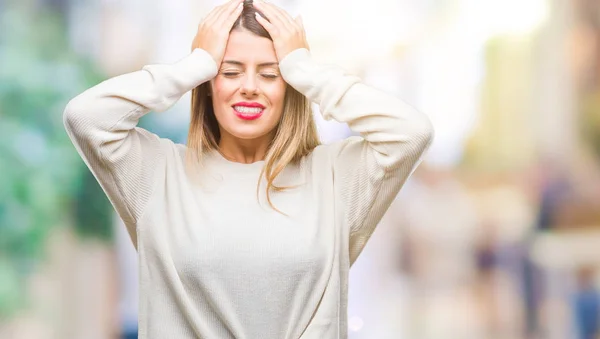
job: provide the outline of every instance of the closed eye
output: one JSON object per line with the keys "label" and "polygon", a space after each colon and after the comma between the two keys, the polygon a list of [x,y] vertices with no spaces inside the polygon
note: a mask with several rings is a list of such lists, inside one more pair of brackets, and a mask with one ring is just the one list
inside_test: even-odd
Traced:
{"label": "closed eye", "polygon": [[234,77],[240,74],[239,72],[223,72],[222,74],[227,77]]}
{"label": "closed eye", "polygon": [[[226,71],[221,73],[223,76],[231,78],[241,75],[241,72],[233,71]],[[265,73],[261,73],[260,76],[267,79],[275,79],[279,77],[279,75],[277,74]]]}

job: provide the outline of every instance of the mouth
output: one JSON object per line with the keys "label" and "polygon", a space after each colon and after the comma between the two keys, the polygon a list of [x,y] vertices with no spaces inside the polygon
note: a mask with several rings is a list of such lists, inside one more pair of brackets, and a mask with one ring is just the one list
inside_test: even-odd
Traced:
{"label": "mouth", "polygon": [[264,106],[253,107],[238,105],[234,105],[233,108],[234,112],[238,118],[245,120],[255,120],[261,117],[265,110]]}

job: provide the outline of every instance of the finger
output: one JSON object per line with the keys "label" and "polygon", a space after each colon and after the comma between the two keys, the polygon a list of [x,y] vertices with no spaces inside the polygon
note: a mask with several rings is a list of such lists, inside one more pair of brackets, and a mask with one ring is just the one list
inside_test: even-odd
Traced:
{"label": "finger", "polygon": [[217,6],[208,14],[202,22],[201,24],[207,25],[211,25],[212,26],[221,11],[222,11],[223,7],[221,6]]}
{"label": "finger", "polygon": [[304,28],[302,18],[300,15],[293,20],[296,25],[298,28],[303,38],[306,39],[305,29]]}
{"label": "finger", "polygon": [[217,18],[216,22],[221,24],[225,24],[226,25],[229,20],[228,19],[237,12],[243,9],[242,0],[232,0],[226,4],[225,5],[223,11],[220,12]]}
{"label": "finger", "polygon": [[257,3],[260,7],[265,15],[266,15],[268,19],[270,19],[273,24],[288,26],[285,24],[290,22],[289,21],[282,13],[278,11],[276,6],[270,3],[269,3],[262,1],[257,1]]}
{"label": "finger", "polygon": [[306,31],[304,27],[303,19],[301,15],[297,15],[299,16],[294,19],[294,20],[298,26],[301,31],[303,37],[306,39]]}
{"label": "finger", "polygon": [[215,7],[205,16],[201,19],[199,25],[201,25],[208,21],[208,20],[212,20],[215,14],[220,8],[220,6],[216,6],[218,7]]}
{"label": "finger", "polygon": [[299,15],[293,20],[294,22],[301,31],[303,37],[304,35],[305,37],[305,30],[303,24],[302,17]]}
{"label": "finger", "polygon": [[229,31],[232,27],[235,22],[240,16],[243,10],[244,5],[240,3],[237,7],[234,8],[234,9],[225,20],[224,22],[225,28]]}
{"label": "finger", "polygon": [[303,41],[306,49],[310,50],[306,35],[306,30],[304,29],[303,20],[301,16],[299,14],[294,20],[294,21],[298,26],[301,31]]}
{"label": "finger", "polygon": [[206,19],[205,22],[206,24],[211,26],[218,22],[223,12],[226,12],[230,7],[231,6],[235,6],[236,4],[237,3],[243,1],[241,0],[231,0],[226,3],[222,5],[215,7],[215,8],[209,15]]}
{"label": "finger", "polygon": [[275,5],[271,3],[267,3],[267,5],[271,7],[274,11],[278,13],[278,14],[282,19],[285,18],[287,22],[292,23],[294,22],[294,20],[290,14],[282,8]]}
{"label": "finger", "polygon": [[230,5],[236,1],[238,0],[230,0],[228,1],[215,7],[211,13],[211,18],[214,19],[222,12],[226,9],[228,5]]}
{"label": "finger", "polygon": [[275,28],[273,24],[271,23],[266,19],[258,12],[255,12],[255,15],[257,20],[267,31],[271,36],[273,35],[274,31]]}
{"label": "finger", "polygon": [[266,17],[266,18],[270,20],[271,24],[281,29],[292,30],[293,27],[287,18],[283,15],[275,10],[274,5],[269,4],[262,1],[256,1],[257,7]]}

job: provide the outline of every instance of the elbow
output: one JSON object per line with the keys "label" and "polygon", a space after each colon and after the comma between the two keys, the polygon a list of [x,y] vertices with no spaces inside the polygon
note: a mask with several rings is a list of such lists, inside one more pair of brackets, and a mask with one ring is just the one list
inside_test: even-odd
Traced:
{"label": "elbow", "polygon": [[81,95],[70,100],[65,107],[63,114],[63,124],[68,134],[72,137],[76,136],[80,134],[82,128],[87,125],[86,120],[86,112],[88,112],[90,106],[86,99],[81,97]]}
{"label": "elbow", "polygon": [[432,143],[434,139],[435,134],[433,126],[429,118],[423,114],[419,114],[418,119],[412,119],[410,122],[406,121],[399,123],[398,128],[402,133],[397,134],[396,142],[388,150],[389,162],[386,168],[389,171],[394,172],[400,169],[405,169],[407,164],[411,164],[416,165],[426,152]]}
{"label": "elbow", "polygon": [[76,117],[76,113],[77,109],[76,108],[75,99],[71,99],[67,104],[63,112],[63,122],[66,128],[69,128],[73,123]]}
{"label": "elbow", "polygon": [[409,118],[397,121],[397,140],[400,148],[408,147],[412,153],[423,153],[430,146],[433,141],[435,133],[433,125],[429,117],[420,111],[414,110],[413,111]]}
{"label": "elbow", "polygon": [[416,164],[420,161],[433,142],[435,132],[432,123],[424,114],[422,119],[414,124],[411,135],[407,140],[406,147],[402,153],[405,153],[400,157],[403,163],[408,160],[408,162]]}
{"label": "elbow", "polygon": [[421,114],[421,117],[416,125],[415,130],[415,138],[420,149],[424,151],[429,148],[433,141],[435,136],[435,131],[433,125],[431,121],[425,114]]}
{"label": "elbow", "polygon": [[78,124],[79,116],[78,112],[80,112],[79,106],[77,97],[69,101],[66,106],[63,112],[63,124],[67,132],[71,132],[75,130]]}

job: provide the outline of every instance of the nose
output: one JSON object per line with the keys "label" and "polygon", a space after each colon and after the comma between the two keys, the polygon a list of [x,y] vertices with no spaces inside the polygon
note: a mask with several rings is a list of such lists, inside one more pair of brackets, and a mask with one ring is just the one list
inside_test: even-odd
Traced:
{"label": "nose", "polygon": [[240,89],[241,94],[250,96],[259,94],[259,89],[256,77],[252,74],[249,74],[245,76],[244,77],[241,84]]}

